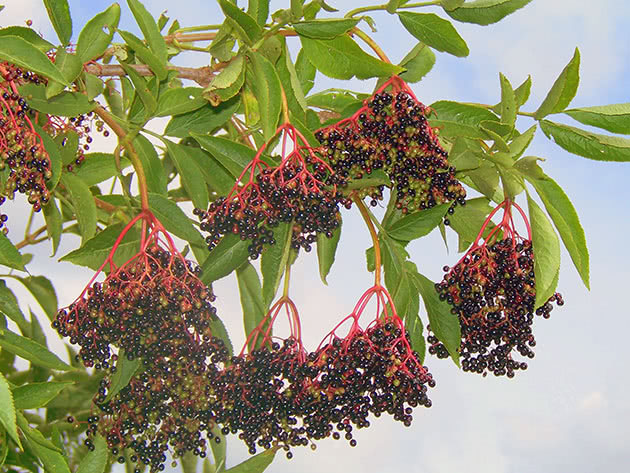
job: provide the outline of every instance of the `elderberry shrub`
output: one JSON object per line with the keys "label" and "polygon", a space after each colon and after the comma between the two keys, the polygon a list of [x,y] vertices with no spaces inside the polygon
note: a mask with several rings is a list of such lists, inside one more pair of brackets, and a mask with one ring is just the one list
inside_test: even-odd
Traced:
{"label": "elderberry shrub", "polygon": [[210,289],[199,280],[200,269],[196,264],[157,246],[151,246],[124,265],[111,273],[102,283],[95,283],[85,291],[81,297],[67,308],[60,310],[52,324],[62,337],[70,337],[70,342],[81,346],[78,356],[86,367],[106,368],[111,364],[112,346],[124,350],[128,359],[165,356],[192,337],[207,339],[212,337],[210,323],[216,316],[216,310],[211,304],[215,298]]}
{"label": "elderberry shrub", "polygon": [[[460,347],[462,370],[485,375],[489,371],[495,375],[513,377],[516,371],[527,369],[527,362],[515,359],[516,353],[525,358],[534,358],[534,353],[532,349],[536,344],[532,329],[534,314],[549,318],[553,302],[560,306],[564,304],[561,294],[556,293],[542,306],[534,311],[536,297],[533,252],[530,240],[515,241],[511,237],[495,241],[492,245],[478,247],[452,268],[444,267],[446,273],[442,282],[435,285],[440,298],[452,306],[451,312],[459,317],[462,338]],[[447,349],[431,334],[428,338],[430,353],[442,358],[448,357]]]}
{"label": "elderberry shrub", "polygon": [[[315,136],[322,144],[333,169],[345,179],[358,180],[378,169],[382,169],[396,191],[396,207],[404,213],[430,208],[436,205],[451,202],[452,206],[465,204],[465,190],[454,176],[455,168],[448,163],[446,151],[440,146],[434,131],[426,121],[430,110],[418,101],[405,83],[397,77],[389,81],[352,117],[341,122],[318,131]],[[374,205],[383,198],[383,186],[362,189],[361,197],[370,196]],[[385,90],[391,85],[392,91]]]}

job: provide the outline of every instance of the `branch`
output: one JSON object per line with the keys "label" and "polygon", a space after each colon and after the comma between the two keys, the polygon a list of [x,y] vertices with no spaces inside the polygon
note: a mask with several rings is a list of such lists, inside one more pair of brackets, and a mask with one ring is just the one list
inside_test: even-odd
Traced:
{"label": "branch", "polygon": [[[167,66],[168,70],[172,70],[177,71],[179,79],[186,79],[194,81],[202,87],[207,87],[210,83],[216,73],[211,66],[205,66],[198,68]],[[125,76],[126,74],[123,68],[117,65],[110,65],[90,64],[85,67],[86,72],[100,77],[109,76]],[[141,76],[153,76],[154,74],[148,66],[144,65],[128,65],[132,68]]]}

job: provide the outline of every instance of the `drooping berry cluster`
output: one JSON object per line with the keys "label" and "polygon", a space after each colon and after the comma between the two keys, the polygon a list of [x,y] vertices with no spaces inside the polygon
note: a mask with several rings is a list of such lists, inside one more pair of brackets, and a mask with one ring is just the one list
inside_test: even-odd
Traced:
{"label": "drooping berry cluster", "polygon": [[[336,187],[343,183],[326,163],[317,156],[316,151],[308,146],[304,137],[291,124],[285,124],[278,129],[277,133],[282,135],[280,162],[277,166],[269,166],[261,157],[267,145],[262,146],[256,156],[243,171],[230,193],[212,203],[207,211],[194,209],[201,222],[200,229],[210,234],[205,238],[211,251],[226,234],[237,234],[244,240],[250,240],[249,253],[252,260],[259,256],[265,245],[273,245],[275,241],[273,229],[280,223],[292,223],[292,245],[294,249],[303,248],[309,252],[318,232],[330,237],[340,220],[338,203],[344,199]],[[242,180],[246,177],[247,181],[242,186]]]}
{"label": "drooping berry cluster", "polygon": [[[516,353],[525,358],[534,358],[534,353],[532,349],[536,344],[532,329],[534,314],[548,318],[552,309],[552,301],[563,306],[563,299],[557,292],[543,305],[535,310],[536,293],[533,250],[530,236],[526,239],[519,236],[514,227],[512,216],[512,207],[517,208],[524,219],[529,233],[529,225],[523,211],[513,202],[505,201],[491,213],[482,228],[476,241],[461,260],[452,268],[444,267],[446,273],[442,282],[435,285],[440,297],[453,307],[452,312],[459,317],[462,338],[460,350],[463,370],[485,375],[488,371],[497,376],[513,377],[516,371],[527,369],[527,362],[515,359]],[[431,334],[428,339],[431,346],[429,352],[441,358],[448,356],[446,348]],[[493,216],[499,209],[503,209],[502,223],[494,227],[482,244],[480,241]],[[504,233],[498,239],[499,232]]]}
{"label": "drooping berry cluster", "polygon": [[[434,131],[428,124],[427,120],[430,110],[418,101],[413,93],[402,79],[395,76],[388,81],[351,117],[317,132],[316,136],[323,146],[334,171],[348,180],[358,180],[381,168],[388,177],[396,191],[397,207],[404,213],[425,209],[447,202],[464,205],[466,192],[454,175],[456,169],[448,163],[446,151],[440,146]],[[362,189],[361,197],[370,196],[374,205],[383,198],[383,186]]]}
{"label": "drooping berry cluster", "polygon": [[[18,86],[27,82],[40,83],[40,78],[31,72],[25,71],[12,64],[5,62],[0,62],[0,139],[0,172],[6,169],[8,173],[4,185],[0,190],[0,196],[12,199],[17,192],[27,195],[29,202],[37,212],[49,201],[50,196],[45,182],[52,177],[51,162],[48,154],[44,147],[41,137],[35,130],[30,117],[33,113],[26,101],[18,92]],[[1,229],[6,233],[6,227]]]}

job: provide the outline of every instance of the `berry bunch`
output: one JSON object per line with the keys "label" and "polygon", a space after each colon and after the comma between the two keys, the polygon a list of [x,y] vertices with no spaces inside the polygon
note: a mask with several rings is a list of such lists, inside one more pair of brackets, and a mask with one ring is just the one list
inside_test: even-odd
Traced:
{"label": "berry bunch", "polygon": [[[534,257],[531,240],[531,232],[524,212],[513,202],[506,200],[491,213],[482,227],[476,240],[461,260],[453,268],[445,267],[445,275],[442,282],[435,285],[440,297],[452,306],[452,313],[459,317],[462,337],[460,350],[463,370],[485,375],[489,371],[495,375],[513,377],[516,371],[527,369],[527,362],[514,359],[516,352],[526,358],[534,358],[533,348],[536,344],[532,329],[534,314],[548,318],[552,309],[552,301],[563,306],[563,299],[557,292],[542,306],[535,310],[536,290],[535,286]],[[521,213],[529,234],[527,239],[522,238],[515,229],[512,215],[513,206]],[[430,345],[429,352],[443,358],[448,356],[446,348],[431,334],[428,339]],[[494,227],[481,244],[480,240],[498,209],[503,209],[503,218],[500,224]]]}
{"label": "berry bunch", "polygon": [[[30,117],[34,114],[25,100],[18,92],[18,86],[27,82],[39,83],[41,79],[33,73],[23,70],[12,64],[5,62],[0,62],[0,75],[2,79],[0,83],[0,171],[8,169],[8,175],[3,187],[0,191],[0,205],[5,201],[4,197],[13,198],[16,192],[28,195],[28,200],[35,210],[39,211],[50,199],[49,191],[46,187],[46,181],[52,177],[51,162],[48,154],[44,147],[41,136],[36,132]],[[6,221],[6,215],[0,215],[1,225]],[[6,233],[6,227],[1,229]]]}
{"label": "berry bunch", "polygon": [[[284,124],[276,132],[282,135],[281,156],[279,166],[270,166],[260,158],[267,145],[262,146],[255,157],[243,171],[228,196],[222,197],[211,203],[208,212],[197,208],[194,212],[201,221],[200,229],[210,234],[205,238],[211,251],[225,235],[231,233],[239,235],[242,240],[250,239],[249,253],[252,259],[257,259],[265,245],[275,244],[273,228],[282,223],[293,223],[292,236],[292,247],[297,250],[303,248],[309,252],[318,232],[330,237],[340,220],[338,203],[344,199],[337,187],[343,183],[328,164],[318,157],[315,150],[309,147],[304,137],[291,124]],[[248,182],[241,186],[241,181],[248,175]]]}
{"label": "berry bunch", "polygon": [[[396,76],[389,80],[352,116],[317,132],[316,136],[321,143],[334,170],[345,179],[358,180],[381,168],[388,177],[396,191],[397,208],[404,213],[425,209],[447,202],[464,205],[466,192],[454,176],[455,170],[448,162],[446,152],[440,145],[434,131],[428,124],[427,119],[430,109],[421,104],[403,80]],[[383,198],[383,186],[362,189],[360,197],[371,196],[373,205]]]}

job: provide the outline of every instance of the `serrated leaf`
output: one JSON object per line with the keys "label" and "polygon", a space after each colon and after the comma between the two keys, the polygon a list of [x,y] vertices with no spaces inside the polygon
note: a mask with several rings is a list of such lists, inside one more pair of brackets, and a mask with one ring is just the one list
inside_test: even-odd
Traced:
{"label": "serrated leaf", "polygon": [[234,184],[234,177],[209,153],[201,148],[190,146],[184,146],[180,144],[180,148],[187,154],[188,158],[196,163],[210,189],[215,193],[219,195],[226,195],[232,188]]}
{"label": "serrated leaf", "polygon": [[499,121],[498,117],[490,111],[480,106],[450,101],[440,101],[433,103],[430,107],[435,111],[435,115],[429,119],[430,126],[442,126],[441,135],[460,137],[461,136],[472,138],[484,139],[485,137],[480,129],[482,121]]}
{"label": "serrated leaf", "polygon": [[231,98],[239,92],[243,85],[245,80],[245,63],[244,56],[238,54],[225,68],[215,75],[209,85],[203,91],[202,96],[207,99],[214,107],[225,101]]}
{"label": "serrated leaf", "polygon": [[72,35],[72,20],[70,14],[69,6],[67,0],[42,0],[45,6],[52,24],[61,42],[64,46],[68,44]]}
{"label": "serrated leaf", "polygon": [[307,100],[308,106],[315,107],[327,110],[334,111],[339,113],[348,107],[355,104],[362,104],[363,99],[365,99],[364,94],[357,94],[351,91],[336,89],[327,89],[309,96]]}
{"label": "serrated leaf", "polygon": [[194,139],[206,150],[219,161],[219,163],[227,169],[235,178],[239,176],[244,168],[249,164],[257,152],[253,149],[241,144],[225,138],[213,136],[207,136],[191,133]]}
{"label": "serrated leaf", "polygon": [[158,194],[149,193],[149,206],[151,210],[168,231],[197,247],[205,248],[205,241],[201,234],[196,230],[191,221],[181,208],[174,202]]}
{"label": "serrated leaf", "polygon": [[319,272],[322,283],[327,284],[326,279],[330,271],[335,260],[336,253],[341,234],[342,225],[340,220],[339,226],[332,232],[332,237],[328,238],[325,234],[319,233],[317,235],[317,252],[319,267]]}
{"label": "serrated leaf", "polygon": [[107,466],[109,453],[105,439],[102,436],[98,435],[92,437],[94,446],[94,449],[88,452],[82,459],[77,468],[76,473],[104,473]]}
{"label": "serrated leaf", "polygon": [[224,236],[217,246],[211,251],[208,257],[202,265],[202,273],[200,278],[205,284],[209,284],[228,275],[246,261],[249,256],[248,246],[251,244],[246,240],[241,240],[238,235],[231,234]]}
{"label": "serrated leaf", "polygon": [[268,306],[263,299],[261,283],[258,274],[255,269],[249,262],[244,262],[236,271],[241,304],[243,311],[243,320],[246,337],[261,323],[267,311]]}
{"label": "serrated leaf", "polygon": [[0,423],[14,442],[22,449],[17,430],[16,417],[16,413],[13,396],[7,380],[1,372],[0,374]]}
{"label": "serrated leaf", "polygon": [[477,236],[482,225],[486,218],[492,210],[489,200],[484,197],[467,200],[466,205],[457,207],[453,215],[449,216],[450,224],[451,228],[457,232],[460,238],[460,251],[470,246]]}
{"label": "serrated leaf", "polygon": [[295,63],[295,67],[298,78],[300,82],[301,88],[304,94],[308,94],[314,85],[314,80],[316,73],[316,69],[313,65],[308,59],[303,49],[300,49]]}
{"label": "serrated leaf", "polygon": [[577,47],[572,58],[562,71],[544,100],[534,114],[534,117],[539,120],[550,114],[561,112],[568,106],[576,94],[579,82],[580,53]]}
{"label": "serrated leaf", "polygon": [[31,28],[19,26],[11,26],[0,29],[0,37],[9,36],[16,36],[21,38],[32,44],[34,46],[41,51],[45,53],[53,49],[54,45],[43,38],[34,30]]}
{"label": "serrated leaf", "polygon": [[282,87],[277,73],[273,64],[259,53],[251,52],[248,56],[252,64],[253,73],[251,85],[256,97],[261,118],[263,131],[265,140],[271,139],[274,135],[276,131],[282,107]]}
{"label": "serrated leaf", "polygon": [[309,61],[324,74],[332,78],[348,80],[355,76],[360,79],[367,79],[373,77],[387,77],[401,73],[404,69],[399,66],[386,63],[368,54],[359,47],[355,41],[345,34],[331,40],[320,40],[301,37],[303,49]]}
{"label": "serrated leaf", "polygon": [[454,19],[458,21],[483,25],[495,23],[531,2],[531,0],[477,0],[465,3],[460,7],[454,10],[446,10],[446,13]]}
{"label": "serrated leaf", "polygon": [[266,24],[269,13],[269,0],[248,0],[248,9],[247,13],[256,20],[256,21],[262,28]]}
{"label": "serrated leaf", "polygon": [[528,201],[532,238],[532,242],[534,262],[536,297],[535,307],[537,308],[544,304],[555,292],[560,266],[560,246],[558,238],[548,218],[532,198],[528,194]]}
{"label": "serrated leaf", "polygon": [[7,287],[6,282],[2,279],[0,279],[0,312],[16,323],[21,332],[26,336],[30,336],[30,324],[25,317],[20,308],[16,297],[12,291]]}
{"label": "serrated leaf", "polygon": [[56,254],[60,242],[62,230],[62,223],[63,219],[60,211],[56,203],[55,199],[50,199],[49,203],[42,208],[46,224],[48,237],[51,241],[52,247],[52,257]]}
{"label": "serrated leaf", "polygon": [[329,19],[321,19],[296,23],[292,24],[294,28],[299,35],[314,39],[332,39],[345,33],[355,27],[360,20],[351,18],[333,18]]}
{"label": "serrated leaf", "polygon": [[437,50],[449,53],[458,57],[466,57],[469,53],[469,49],[466,43],[450,22],[432,13],[399,12],[398,15],[401,22],[406,29],[410,33],[419,40]]}
{"label": "serrated leaf", "polygon": [[436,60],[435,54],[430,47],[423,43],[418,43],[402,60],[399,65],[405,68],[407,70],[399,75],[400,77],[408,83],[414,83],[419,82],[422,78],[428,74],[435,64]]}
{"label": "serrated leaf", "polygon": [[11,268],[23,271],[24,267],[22,256],[16,248],[4,233],[0,232],[0,264]]}
{"label": "serrated leaf", "polygon": [[[151,117],[157,108],[157,97],[153,92],[149,86],[149,82],[131,67],[123,62],[119,64],[122,67],[126,74],[133,84],[136,96],[138,97],[144,106],[145,119]],[[131,110],[129,115],[132,115]]]}
{"label": "serrated leaf", "polygon": [[180,87],[168,89],[161,93],[158,100],[158,105],[155,116],[160,117],[178,115],[194,111],[204,106],[208,103],[202,96],[202,89],[198,87]]}
{"label": "serrated leaf", "polygon": [[[31,447],[38,458],[44,466],[44,471],[52,473],[71,473],[69,467],[65,458],[51,442],[44,438],[42,434],[36,429],[29,428],[25,433]],[[48,447],[55,447],[54,449]]]}
{"label": "serrated leaf", "polygon": [[584,130],[569,126],[545,120],[540,121],[541,128],[547,137],[552,139],[559,146],[571,153],[594,160],[603,161],[612,161],[625,162],[630,161],[630,139],[614,136],[605,135],[588,132]]}
{"label": "serrated leaf", "polygon": [[143,41],[132,33],[122,30],[117,30],[120,35],[128,46],[134,51],[136,56],[147,65],[160,81],[166,79],[168,72],[165,62],[162,62],[148,47],[144,46]]}
{"label": "serrated leaf", "polygon": [[16,355],[29,361],[35,365],[56,370],[63,371],[73,370],[73,368],[64,362],[40,344],[33,341],[28,338],[18,335],[7,329],[0,330],[0,347]]}
{"label": "serrated leaf", "polygon": [[554,224],[585,286],[590,289],[589,276],[589,254],[584,231],[575,208],[568,197],[559,185],[542,171],[536,163],[536,158],[531,156],[522,159],[515,164],[515,168],[521,171],[535,188]]}
{"label": "serrated leaf", "polygon": [[23,278],[18,278],[21,283],[29,290],[43,309],[50,320],[54,319],[57,313],[58,307],[58,299],[54,287],[48,278],[44,276],[30,276]]}
{"label": "serrated leaf", "polygon": [[[79,178],[89,187],[102,182],[117,175],[118,171],[116,167],[114,154],[96,152],[85,154],[85,161],[73,171],[74,175]],[[130,166],[130,162],[124,158],[121,161],[121,168],[124,169]]]}
{"label": "serrated leaf", "polygon": [[188,156],[179,144],[174,143],[169,140],[164,139],[170,158],[174,164],[180,176],[184,188],[196,207],[204,209],[208,206],[209,199],[207,187],[201,170],[197,165],[195,161],[188,159]]}
{"label": "serrated leaf", "polygon": [[166,127],[165,132],[166,135],[183,138],[192,133],[206,134],[225,124],[237,110],[240,104],[240,99],[238,95],[231,99],[215,107],[209,104],[194,111],[173,117]]}
{"label": "serrated leaf", "polygon": [[59,82],[65,85],[69,85],[61,72],[50,60],[46,54],[30,43],[20,37],[8,35],[3,37],[0,43],[0,58],[37,74]]}
{"label": "serrated leaf", "polygon": [[125,352],[121,350],[118,356],[118,360],[116,363],[116,372],[111,376],[110,385],[104,403],[109,401],[128,385],[133,376],[142,368],[142,358],[134,358],[133,360],[129,360]]}
{"label": "serrated leaf", "polygon": [[96,59],[103,55],[110,44],[114,35],[114,31],[118,26],[120,18],[120,7],[118,3],[114,3],[105,10],[97,14],[85,24],[79,35],[77,43],[77,54],[83,63]]}
{"label": "serrated leaf", "polygon": [[515,93],[508,79],[500,72],[501,96],[501,109],[500,114],[502,123],[506,124],[512,127],[514,126],[516,119],[517,109]]}
{"label": "serrated leaf", "polygon": [[153,17],[139,0],[127,0],[128,5],[150,48],[160,61],[166,63],[168,56],[167,47],[164,39]]}
{"label": "serrated leaf", "polygon": [[516,102],[519,107],[525,104],[529,98],[531,90],[532,81],[529,74],[528,77],[518,88],[514,90]]}
{"label": "serrated leaf", "polygon": [[19,87],[20,94],[26,99],[30,107],[41,112],[56,116],[73,117],[87,113],[91,111],[95,108],[95,104],[89,101],[87,97],[82,93],[65,91],[51,98],[46,98],[46,87],[42,84],[27,83]]}
{"label": "serrated leaf", "polygon": [[217,0],[228,21],[236,31],[238,35],[246,44],[251,45],[259,39],[262,35],[262,30],[255,19],[247,13],[238,8],[235,4],[228,0]]}
{"label": "serrated leaf", "polygon": [[493,200],[499,189],[499,175],[496,167],[494,164],[487,161],[483,161],[480,167],[477,169],[466,172],[467,174],[473,182],[476,189],[490,199]]}
{"label": "serrated leaf", "polygon": [[291,248],[291,240],[293,227],[291,223],[280,223],[273,231],[276,243],[265,249],[261,258],[261,271],[263,278],[263,300],[266,307],[269,307],[274,298],[285,270]]}
{"label": "serrated leaf", "polygon": [[32,409],[44,407],[62,391],[75,382],[42,382],[40,383],[32,383],[19,386],[12,390],[16,409]]}
{"label": "serrated leaf", "polygon": [[272,462],[275,456],[278,447],[273,447],[270,449],[266,450],[227,470],[225,470],[225,473],[262,473]]}
{"label": "serrated leaf", "polygon": [[433,282],[418,272],[413,275],[415,284],[421,295],[427,312],[431,329],[437,338],[443,343],[456,365],[459,366],[459,349],[461,341],[461,330],[458,317],[450,312],[451,306],[444,301],[440,300]]}
{"label": "serrated leaf", "polygon": [[162,162],[159,158],[154,146],[147,138],[142,135],[137,135],[133,142],[133,146],[142,164],[145,174],[149,191],[157,194],[166,195],[167,191],[167,187],[166,176],[163,167]]}
{"label": "serrated leaf", "polygon": [[69,193],[71,202],[73,203],[74,209],[83,243],[95,235],[97,221],[96,206],[91,192],[87,185],[80,179],[72,174],[66,173],[62,175],[61,182]]}
{"label": "serrated leaf", "polygon": [[8,454],[9,448],[6,429],[0,427],[0,468],[4,465]]}
{"label": "serrated leaf", "polygon": [[306,117],[307,103],[295,68],[285,42],[283,46],[282,53],[276,64],[276,70],[283,87],[287,100],[288,108],[291,116],[299,117],[300,121],[305,121]]}
{"label": "serrated leaf", "polygon": [[439,225],[447,211],[450,204],[442,204],[422,211],[409,214],[397,221],[390,227],[386,229],[388,235],[393,238],[404,241],[411,241],[427,235]]}
{"label": "serrated leaf", "polygon": [[440,5],[447,11],[453,10],[458,8],[462,6],[465,2],[465,0],[441,0]]}
{"label": "serrated leaf", "polygon": [[601,106],[583,107],[564,111],[564,113],[583,124],[603,129],[613,133],[626,134],[630,134],[630,103],[624,103],[620,104],[614,104]]}

